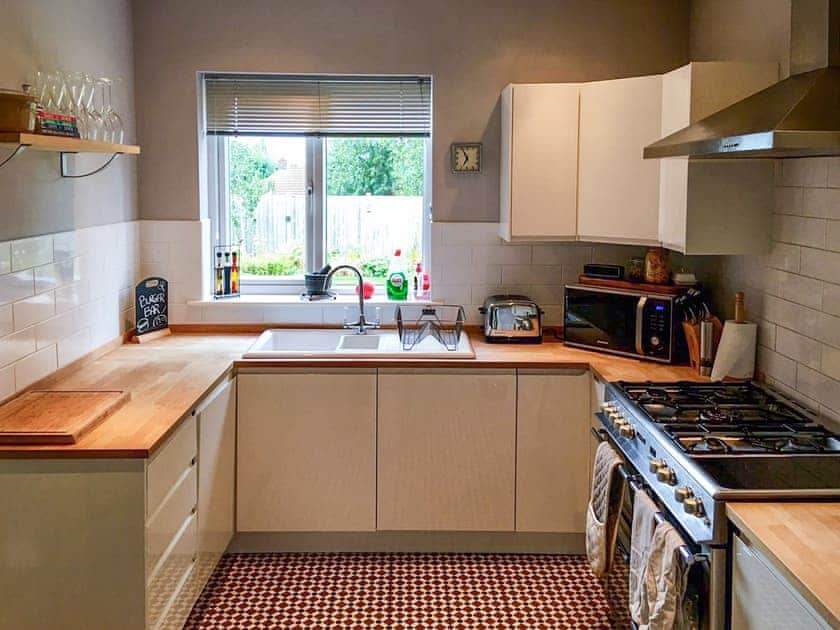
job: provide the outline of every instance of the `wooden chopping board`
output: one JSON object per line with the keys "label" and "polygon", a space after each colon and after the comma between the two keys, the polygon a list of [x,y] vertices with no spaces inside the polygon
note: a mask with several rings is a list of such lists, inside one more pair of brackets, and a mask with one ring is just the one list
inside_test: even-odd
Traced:
{"label": "wooden chopping board", "polygon": [[35,390],[21,395],[0,407],[0,444],[75,444],[81,436],[90,431],[129,400],[130,393],[122,391],[69,391]]}

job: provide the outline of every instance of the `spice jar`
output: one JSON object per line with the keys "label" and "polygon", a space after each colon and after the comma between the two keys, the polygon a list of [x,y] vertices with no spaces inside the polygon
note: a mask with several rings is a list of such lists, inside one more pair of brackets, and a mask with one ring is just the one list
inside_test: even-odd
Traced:
{"label": "spice jar", "polygon": [[659,247],[648,248],[645,258],[645,282],[653,284],[668,284],[670,280],[669,261],[669,255],[666,249]]}
{"label": "spice jar", "polygon": [[645,277],[645,260],[639,257],[635,257],[628,260],[627,279],[632,282],[643,282]]}

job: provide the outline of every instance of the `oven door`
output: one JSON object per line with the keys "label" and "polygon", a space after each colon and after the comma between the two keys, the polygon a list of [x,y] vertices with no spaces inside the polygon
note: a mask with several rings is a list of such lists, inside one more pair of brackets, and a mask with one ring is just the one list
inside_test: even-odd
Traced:
{"label": "oven door", "polygon": [[605,593],[609,611],[611,628],[638,628],[629,615],[629,591],[630,557],[634,501],[638,492],[645,492],[660,509],[656,516],[657,520],[665,520],[677,529],[685,543],[680,550],[681,558],[688,573],[686,592],[682,602],[683,616],[687,623],[683,628],[702,630],[715,630],[721,626],[711,622],[712,615],[707,614],[710,588],[710,557],[703,548],[693,543],[686,533],[657,498],[642,482],[642,478],[605,431],[597,431],[599,440],[608,439],[615,450],[624,461],[619,470],[625,479],[627,487],[617,525],[617,538],[611,570],[605,581]]}

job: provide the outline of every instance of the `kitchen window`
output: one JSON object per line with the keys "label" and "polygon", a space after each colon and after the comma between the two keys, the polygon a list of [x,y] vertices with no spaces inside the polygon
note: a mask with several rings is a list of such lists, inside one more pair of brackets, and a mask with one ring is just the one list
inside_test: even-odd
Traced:
{"label": "kitchen window", "polygon": [[[396,248],[402,250],[405,263],[428,262],[430,219],[431,79],[427,77],[312,76],[204,74],[204,130],[207,143],[209,199],[213,245],[239,244],[241,253],[242,293],[297,293],[302,289],[303,273],[343,263],[358,266],[367,279],[383,283],[390,258]],[[352,277],[336,276],[335,284],[352,283]]]}

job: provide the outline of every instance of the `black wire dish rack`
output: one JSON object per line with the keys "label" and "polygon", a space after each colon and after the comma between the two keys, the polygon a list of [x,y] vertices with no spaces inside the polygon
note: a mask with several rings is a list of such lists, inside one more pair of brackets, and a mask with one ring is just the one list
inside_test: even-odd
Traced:
{"label": "black wire dish rack", "polygon": [[408,304],[397,306],[395,317],[400,340],[403,350],[410,351],[428,336],[434,337],[447,350],[453,352],[457,350],[465,322],[465,313],[462,306],[448,305],[414,305]]}

